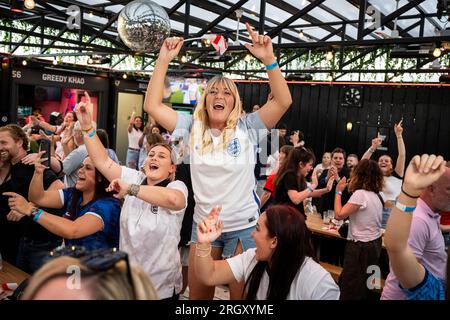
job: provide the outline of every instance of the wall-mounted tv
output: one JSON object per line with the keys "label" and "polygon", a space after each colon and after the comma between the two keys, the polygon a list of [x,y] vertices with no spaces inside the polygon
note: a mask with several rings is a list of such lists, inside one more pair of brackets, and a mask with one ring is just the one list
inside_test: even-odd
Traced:
{"label": "wall-mounted tv", "polygon": [[181,78],[171,77],[169,79],[171,91],[171,94],[168,100],[172,105],[183,105],[181,104],[190,105],[195,105],[200,98],[206,86],[207,79],[185,78]]}

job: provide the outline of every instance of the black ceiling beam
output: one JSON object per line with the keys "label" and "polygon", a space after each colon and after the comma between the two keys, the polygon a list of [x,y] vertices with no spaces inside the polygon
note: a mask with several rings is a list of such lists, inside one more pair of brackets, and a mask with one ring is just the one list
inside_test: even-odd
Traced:
{"label": "black ceiling beam", "polygon": [[[421,14],[422,15],[438,30],[442,30],[442,27],[431,17],[427,16],[427,15],[421,6],[422,5],[418,5],[416,8]],[[437,16],[437,11],[436,14]]]}
{"label": "black ceiling beam", "polygon": [[[200,0],[191,0],[193,5],[195,5],[205,10],[215,13],[219,15],[223,15],[225,11],[224,10],[226,9],[219,6],[215,5],[209,2],[207,2]],[[260,22],[258,20],[249,18],[243,15],[239,22],[243,23],[248,22],[249,24],[253,26],[257,26]],[[298,38],[290,35],[286,35],[285,38],[293,42],[298,41]],[[278,23],[280,22],[271,20],[265,19],[265,21],[271,22],[277,25],[280,24]],[[245,37],[240,37],[241,40],[247,42],[251,42]],[[229,30],[228,33],[234,35],[236,32],[236,30]],[[246,29],[244,29],[243,32],[246,32]],[[264,27],[267,29],[267,26]]]}
{"label": "black ceiling beam", "polygon": [[[380,25],[381,26],[383,26],[395,19],[395,18],[417,6],[425,0],[412,0],[407,4],[403,6],[397,10],[386,16],[381,18]],[[370,29],[366,29],[364,30],[363,30],[361,35],[361,39],[365,36],[374,31]]]}
{"label": "black ceiling beam", "polygon": [[[282,29],[288,29],[292,28],[291,24],[296,20],[300,18],[311,23],[310,27],[314,27],[317,24],[321,24],[321,21],[310,15],[307,12],[311,11],[315,6],[319,6],[321,4],[317,2],[311,3],[302,10],[308,10],[302,16],[301,13],[297,8],[287,3],[273,0],[269,0],[270,3],[278,8],[287,12],[293,15],[290,19],[291,19],[291,23]],[[337,30],[326,24],[322,24],[320,27],[324,30],[329,32],[333,32]],[[355,40],[351,37],[346,34],[346,39],[351,40]],[[319,39],[308,35],[312,39],[319,41]],[[299,39],[297,39],[292,42],[299,42]],[[277,28],[272,29],[271,31]],[[298,17],[294,16],[298,15]]]}
{"label": "black ceiling beam", "polygon": [[[15,46],[15,47],[10,50],[10,53],[13,54],[21,45],[21,44],[25,43],[25,42],[29,37],[29,35],[25,35],[19,42],[19,44]],[[41,21],[37,21],[32,27],[32,28],[28,31],[33,32],[40,26]]]}
{"label": "black ceiling beam", "polygon": [[[39,38],[42,37],[40,33],[31,32],[14,28],[4,26],[0,26],[0,30],[4,31],[32,36]],[[107,52],[111,52],[113,49],[115,53],[120,54],[128,54],[130,53],[119,48],[106,47],[94,44],[89,44],[88,47],[91,47],[98,50]],[[78,44],[79,44],[77,40],[66,39],[62,39],[54,36],[48,35],[44,35],[44,38],[47,39],[64,42],[68,44],[70,44],[78,46]],[[51,46],[45,45],[47,46],[42,46],[45,48],[51,48]],[[87,50],[90,50],[86,47],[83,47]],[[24,47],[27,44],[23,44]],[[69,48],[71,47],[66,47]]]}
{"label": "black ceiling beam", "polygon": [[[99,28],[99,32],[102,33],[112,25],[117,19],[120,13],[118,13],[111,17],[110,19],[100,30]],[[93,41],[99,36],[96,35],[92,35],[88,40],[86,43],[89,44]]]}
{"label": "black ceiling beam", "polygon": [[221,15],[211,22],[205,27],[201,30],[195,34],[195,37],[200,37],[206,33],[212,28],[214,27],[223,20],[233,13],[249,0],[241,0],[235,4],[228,9]]}
{"label": "black ceiling beam", "polygon": [[184,31],[184,37],[186,40],[189,36],[190,17],[190,8],[191,0],[186,0],[185,9],[185,14]]}
{"label": "black ceiling beam", "polygon": [[[280,68],[287,64],[288,63],[296,59],[309,51],[308,50],[304,50],[300,52],[291,57],[290,57],[284,61],[279,63]],[[341,29],[338,29],[334,32],[321,39],[321,41],[325,41],[337,34],[343,30],[343,28],[339,28]]]}
{"label": "black ceiling beam", "polygon": [[[68,29],[67,25],[62,29],[60,30],[56,36],[57,39],[60,39],[58,40],[51,40],[49,44],[51,46],[57,41],[62,41],[66,40],[61,38],[61,37]],[[48,48],[46,48],[41,50],[41,54],[46,53],[44,52],[48,50]]]}
{"label": "black ceiling beam", "polygon": [[265,24],[266,0],[260,0],[260,9],[259,22],[259,26],[258,30],[260,34],[264,34],[265,26]]}
{"label": "black ceiling beam", "polygon": [[169,16],[170,17],[187,1],[185,0],[180,0],[182,1],[178,1],[178,3],[173,6],[173,7],[168,10],[167,9],[167,13]]}
{"label": "black ceiling beam", "polygon": [[[83,24],[80,27],[80,31],[92,33],[95,34],[103,39],[107,40],[118,47],[127,48],[124,44],[118,41],[114,38],[104,33],[100,32],[94,28],[90,27],[85,23],[81,23]],[[39,3],[47,9],[57,14],[65,19],[67,19],[71,16],[61,11],[49,4],[44,2]],[[83,13],[83,10],[81,10],[80,15],[84,14]]]}

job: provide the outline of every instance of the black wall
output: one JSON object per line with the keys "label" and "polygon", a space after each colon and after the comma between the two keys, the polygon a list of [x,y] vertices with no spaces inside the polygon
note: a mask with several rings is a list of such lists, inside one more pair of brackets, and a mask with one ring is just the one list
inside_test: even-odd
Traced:
{"label": "black wall", "polygon": [[[403,117],[404,137],[407,154],[407,162],[414,154],[431,153],[443,155],[446,159],[450,159],[450,86],[411,86],[361,85],[362,97],[362,107],[345,107],[341,106],[343,94],[348,86],[337,84],[330,85],[320,84],[289,84],[293,100],[293,104],[283,117],[281,121],[287,125],[289,130],[299,129],[305,134],[307,146],[312,147],[319,160],[324,151],[330,151],[335,147],[342,147],[349,153],[355,153],[361,156],[371,144],[371,139],[375,137],[378,131],[387,137],[382,145],[388,149],[376,153],[374,159],[385,153],[391,154],[395,159],[397,155],[397,142],[393,127]],[[237,82],[238,87],[245,109],[248,113],[254,104],[263,104],[267,99],[269,88],[268,84],[263,82]],[[349,132],[345,129],[348,121],[352,121],[353,129]]]}

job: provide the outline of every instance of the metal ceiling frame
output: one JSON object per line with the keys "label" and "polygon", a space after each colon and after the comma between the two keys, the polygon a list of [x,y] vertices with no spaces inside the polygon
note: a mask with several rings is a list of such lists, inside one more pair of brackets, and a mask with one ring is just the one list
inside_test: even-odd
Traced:
{"label": "metal ceiling frame", "polygon": [[[229,38],[235,37],[235,31],[219,24],[226,18],[234,19],[236,9],[242,8],[246,14],[241,17],[241,23],[249,22],[263,32],[272,37],[279,37],[279,42],[273,44],[278,56],[286,49],[302,49],[289,57],[285,57],[279,63],[282,68],[312,49],[322,49],[330,47],[342,50],[348,47],[364,47],[358,55],[348,60],[342,54],[339,63],[338,78],[349,72],[345,67],[373,52],[380,46],[389,46],[407,44],[450,42],[450,36],[423,36],[425,20],[438,30],[442,29],[435,19],[438,14],[425,11],[421,5],[426,0],[412,0],[387,15],[381,14],[380,26],[394,28],[393,19],[419,19],[406,27],[396,27],[402,38],[378,39],[371,28],[365,28],[366,8],[371,4],[369,0],[345,0],[359,11],[359,20],[350,20],[323,3],[326,0],[312,0],[303,8],[299,9],[282,0],[260,0],[260,12],[249,15],[250,10],[242,7],[249,0],[241,0],[235,3],[222,1],[228,8],[207,0],[183,0],[178,2],[171,8],[165,8],[171,19],[184,24],[184,31],[174,31],[173,34],[186,37],[199,37],[209,32],[225,34]],[[36,0],[37,6],[32,10],[24,10],[34,15],[14,14],[8,10],[9,0],[0,0],[0,17],[19,20],[38,20],[30,24],[31,28],[24,30],[6,26],[0,26],[1,31],[23,35],[20,41],[0,41],[0,44],[8,44],[12,55],[22,46],[39,47],[42,55],[50,49],[70,49],[79,53],[84,52],[88,55],[95,51],[108,55],[126,55],[123,59],[110,64],[112,68],[118,64],[129,55],[143,56],[142,69],[147,68],[156,58],[156,53],[140,54],[134,53],[121,42],[119,38],[105,32],[118,33],[114,25],[120,15],[106,8],[113,5],[124,5],[130,1],[122,0],[110,0],[100,4],[88,5],[76,0]],[[67,32],[75,32],[68,29],[65,22],[69,15],[56,6],[65,7],[76,4],[84,12],[91,12],[95,15],[108,20],[105,24],[98,23],[82,18],[82,27],[78,31],[78,40],[63,38]],[[236,57],[221,67],[207,68],[244,75],[262,71],[254,70],[239,71],[230,69],[248,53],[243,45],[230,45],[227,54],[237,52]],[[192,53],[191,59],[185,64],[179,63],[178,68],[206,68],[192,62],[214,50],[209,47],[197,47],[192,44],[183,49]],[[320,39],[309,36],[310,42],[292,35],[292,31],[298,32],[299,28],[319,28],[328,34]],[[268,3],[291,15],[286,21],[275,21],[265,16]],[[191,5],[214,13],[218,16],[212,22],[191,15]],[[322,22],[309,13],[316,8],[320,8],[338,20],[331,22]],[[358,30],[356,39],[347,33],[347,28],[350,24]],[[44,34],[44,27],[60,30],[56,36]],[[26,42],[29,37],[41,38],[41,45]],[[421,37],[413,37],[410,32],[419,26]],[[198,27],[199,31],[189,35],[189,26]],[[411,8],[416,8],[419,14],[405,15]],[[94,42],[98,39],[106,41],[110,46],[100,45]],[[426,64],[425,60],[418,60],[416,70]],[[308,24],[296,25],[292,24],[300,18]],[[245,37],[247,33],[244,29],[242,41],[248,41]],[[329,40],[335,36],[340,36],[341,40]],[[85,36],[89,36],[88,41],[82,41]],[[58,41],[65,45],[55,45]],[[276,27],[271,27],[266,23],[270,23]],[[282,42],[281,38],[291,42]],[[405,69],[398,72],[410,72]],[[179,10],[184,5],[186,10]],[[41,32],[35,32],[40,27]],[[289,68],[283,71],[290,72]],[[45,44],[46,39],[49,43]]]}

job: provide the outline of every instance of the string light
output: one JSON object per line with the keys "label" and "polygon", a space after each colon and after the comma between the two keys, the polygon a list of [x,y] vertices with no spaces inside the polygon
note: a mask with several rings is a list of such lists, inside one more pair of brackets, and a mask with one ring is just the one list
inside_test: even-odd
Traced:
{"label": "string light", "polygon": [[55,58],[57,57],[55,57],[52,62],[53,65],[57,65],[58,63],[57,59]]}
{"label": "string light", "polygon": [[437,58],[438,57],[440,57],[442,52],[441,53],[441,48],[437,47],[433,50],[433,56]]}
{"label": "string light", "polygon": [[26,60],[23,60],[22,63],[23,66],[27,66],[27,64],[28,64]]}
{"label": "string light", "polygon": [[34,9],[35,7],[35,1],[33,0],[25,0],[24,3],[25,8],[29,9],[30,10]]}
{"label": "string light", "polygon": [[128,77],[127,74],[123,74],[122,78],[125,79],[129,78]]}
{"label": "string light", "polygon": [[348,123],[347,121],[346,127],[347,131],[352,131],[353,124],[351,124],[353,123],[349,121]]}
{"label": "string light", "polygon": [[181,58],[181,62],[184,63],[186,63],[188,59],[187,58],[184,54]]}
{"label": "string light", "polygon": [[251,59],[252,61],[252,56],[249,54],[247,54],[244,59],[246,61],[244,62],[250,63]]}
{"label": "string light", "polygon": [[326,56],[326,60],[329,61],[333,59],[333,53],[331,50],[327,52]]}
{"label": "string light", "polygon": [[299,37],[302,38],[304,37],[303,29],[301,29],[299,33]]}

